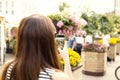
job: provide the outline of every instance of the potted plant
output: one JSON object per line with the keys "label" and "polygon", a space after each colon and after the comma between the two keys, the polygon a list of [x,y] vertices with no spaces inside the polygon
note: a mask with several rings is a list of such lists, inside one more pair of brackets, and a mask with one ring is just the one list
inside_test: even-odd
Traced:
{"label": "potted plant", "polygon": [[84,27],[83,26],[83,30],[85,30],[87,34],[88,35],[92,35],[92,40],[93,40],[91,44],[87,44],[83,47],[83,51],[84,50],[82,54],[83,58],[82,57],[83,61],[83,73],[85,74],[97,76],[103,76],[106,70],[106,64],[107,58],[106,47],[105,47],[102,45],[98,43],[98,39],[96,42],[95,36],[96,34],[103,35],[108,33],[111,29],[111,28],[112,27],[108,28],[109,26],[109,22],[108,18],[104,15],[100,15],[93,12],[89,17],[88,15],[84,13],[82,16],[88,23],[89,24]]}
{"label": "potted plant", "polygon": [[115,38],[110,38],[109,44],[110,42],[110,47],[108,51],[107,50],[107,55],[111,60],[115,61],[116,52],[117,48],[116,43],[117,45],[117,39]]}
{"label": "potted plant", "polygon": [[120,38],[116,38],[117,40],[117,47],[116,54],[119,55],[120,53]]}
{"label": "potted plant", "polygon": [[82,54],[83,58],[82,57],[83,61],[83,73],[89,75],[99,76],[103,76],[106,70],[106,62],[107,58],[106,49],[103,45],[102,47],[100,44],[93,43],[95,44],[87,44],[85,45],[83,50],[84,50]]}

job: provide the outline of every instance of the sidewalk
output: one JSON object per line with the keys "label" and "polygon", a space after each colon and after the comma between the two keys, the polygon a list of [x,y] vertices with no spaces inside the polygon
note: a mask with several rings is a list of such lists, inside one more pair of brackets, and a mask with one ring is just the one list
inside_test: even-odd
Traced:
{"label": "sidewalk", "polygon": [[[5,57],[5,62],[9,61],[9,60],[13,59],[14,55],[10,54],[6,54]],[[0,70],[1,68],[1,62],[0,64]]]}
{"label": "sidewalk", "polygon": [[[116,68],[116,67],[120,65],[120,55],[118,55],[117,57],[116,55],[116,60],[115,61],[110,63],[108,61],[107,64],[106,74],[105,75],[100,77],[99,75],[99,77],[95,76],[90,76],[82,74],[82,67],[74,71],[73,72],[74,80],[116,80],[114,73],[114,72]],[[6,54],[6,56],[4,57],[6,57],[5,61],[8,61],[12,59],[13,57],[14,56],[10,54]]]}
{"label": "sidewalk", "polygon": [[106,73],[104,76],[91,76],[82,74],[82,68],[79,69],[73,72],[74,80],[117,80],[115,77],[114,72],[116,68],[116,67],[120,65],[120,55],[118,55],[117,57],[116,55],[116,60],[115,61],[110,63],[111,62],[107,62],[107,66]]}

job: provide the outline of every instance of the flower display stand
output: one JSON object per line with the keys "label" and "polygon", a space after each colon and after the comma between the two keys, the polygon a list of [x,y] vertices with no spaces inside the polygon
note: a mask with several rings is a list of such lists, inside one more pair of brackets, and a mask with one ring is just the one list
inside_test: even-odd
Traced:
{"label": "flower display stand", "polygon": [[116,45],[111,45],[107,52],[107,56],[113,61],[115,61],[116,53],[116,47],[117,49]]}
{"label": "flower display stand", "polygon": [[119,56],[120,52],[120,42],[116,44],[117,48],[116,47],[116,52]]}
{"label": "flower display stand", "polygon": [[87,75],[98,76],[103,76],[105,74],[106,68],[107,57],[107,53],[103,53],[91,52],[83,52],[82,54],[83,64],[83,68],[82,73]]}
{"label": "flower display stand", "polygon": [[77,65],[79,66],[72,67],[72,71],[74,71],[82,67],[82,64]]}

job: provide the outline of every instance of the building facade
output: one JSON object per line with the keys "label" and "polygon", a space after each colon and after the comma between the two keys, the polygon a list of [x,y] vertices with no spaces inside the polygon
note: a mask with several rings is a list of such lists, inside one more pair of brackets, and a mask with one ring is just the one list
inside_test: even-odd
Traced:
{"label": "building facade", "polygon": [[5,16],[8,20],[9,21],[10,20],[11,21],[16,20],[28,15],[35,13],[37,13],[37,5],[35,5],[37,2],[37,0],[0,0],[0,14],[1,16]]}
{"label": "building facade", "polygon": [[114,0],[115,2],[115,14],[120,15],[120,0]]}

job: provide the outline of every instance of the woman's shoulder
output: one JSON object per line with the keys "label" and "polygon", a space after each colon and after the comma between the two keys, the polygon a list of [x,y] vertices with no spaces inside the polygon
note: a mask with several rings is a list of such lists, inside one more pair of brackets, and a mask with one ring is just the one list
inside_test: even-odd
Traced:
{"label": "woman's shoulder", "polygon": [[4,64],[1,68],[1,72],[6,70],[9,66],[10,65],[13,63],[13,60],[11,60],[4,63]]}
{"label": "woman's shoulder", "polygon": [[62,71],[59,71],[55,72],[53,76],[53,80],[70,80],[69,76],[63,72]]}
{"label": "woman's shoulder", "polygon": [[10,60],[4,63],[3,67],[9,66],[10,64],[14,62],[13,58],[12,60]]}
{"label": "woman's shoulder", "polygon": [[1,67],[0,74],[0,79],[2,80],[2,77],[5,77],[6,75],[7,70],[9,66],[12,62],[13,61],[11,61],[4,63],[5,64]]}

